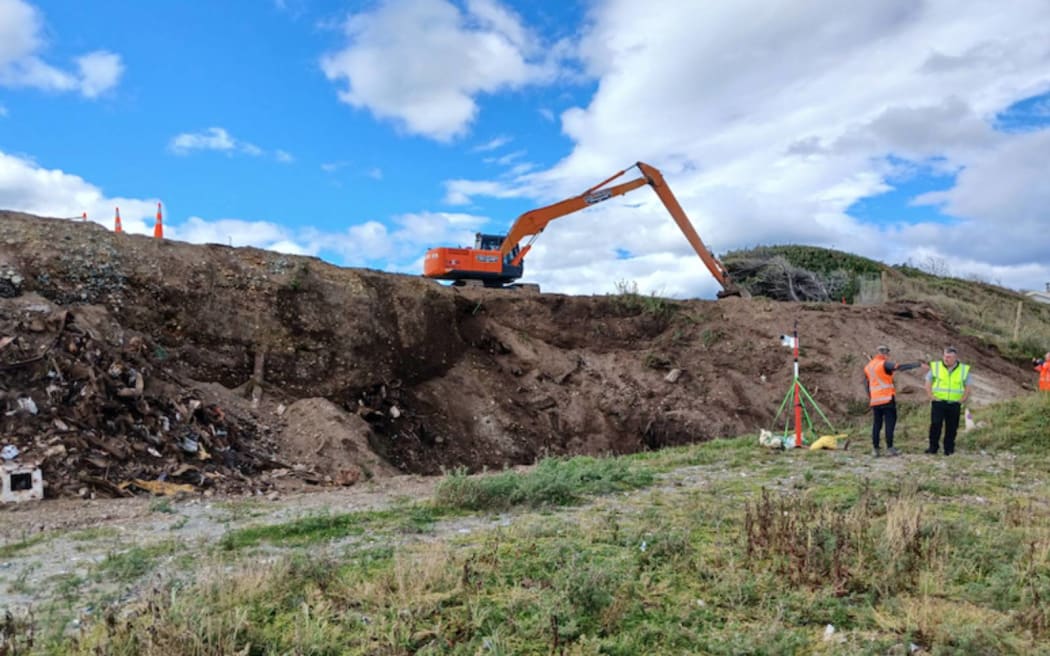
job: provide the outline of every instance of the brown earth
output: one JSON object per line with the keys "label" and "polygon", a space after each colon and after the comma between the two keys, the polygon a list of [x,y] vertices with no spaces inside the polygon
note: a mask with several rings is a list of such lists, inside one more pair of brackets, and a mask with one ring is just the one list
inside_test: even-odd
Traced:
{"label": "brown earth", "polygon": [[[13,444],[21,450],[18,462],[41,462],[50,496],[129,494],[158,479],[221,492],[259,492],[315,485],[341,485],[398,472],[433,474],[458,466],[474,470],[529,463],[544,455],[626,453],[769,428],[791,382],[791,353],[778,342],[797,322],[802,345],[801,380],[835,423],[864,410],[860,371],[877,343],[887,343],[899,361],[929,358],[950,342],[973,367],[975,405],[1021,393],[1030,372],[974,339],[960,335],[927,305],[905,302],[879,306],[780,303],[763,299],[677,302],[630,295],[584,297],[444,287],[422,277],[340,268],[313,258],[112,233],[94,224],[0,212],[0,445]],[[901,399],[921,400],[921,377],[910,371],[899,376]]]}

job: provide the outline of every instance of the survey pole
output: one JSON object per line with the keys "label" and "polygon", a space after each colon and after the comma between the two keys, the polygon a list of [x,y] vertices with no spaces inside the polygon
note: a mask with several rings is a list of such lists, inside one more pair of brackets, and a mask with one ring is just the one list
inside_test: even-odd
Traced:
{"label": "survey pole", "polygon": [[794,324],[793,341],[794,366],[793,373],[794,395],[795,411],[794,415],[795,427],[795,446],[800,448],[803,444],[802,439],[802,410],[800,390],[799,365],[799,342],[797,324],[797,319]]}

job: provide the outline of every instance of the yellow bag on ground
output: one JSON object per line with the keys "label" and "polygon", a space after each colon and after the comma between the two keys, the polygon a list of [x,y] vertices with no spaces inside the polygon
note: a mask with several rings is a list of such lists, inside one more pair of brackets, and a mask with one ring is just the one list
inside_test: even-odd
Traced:
{"label": "yellow bag on ground", "polygon": [[810,446],[810,450],[836,450],[839,448],[838,444],[840,440],[844,440],[846,444],[848,444],[847,433],[842,433],[840,434],[833,434],[821,436]]}

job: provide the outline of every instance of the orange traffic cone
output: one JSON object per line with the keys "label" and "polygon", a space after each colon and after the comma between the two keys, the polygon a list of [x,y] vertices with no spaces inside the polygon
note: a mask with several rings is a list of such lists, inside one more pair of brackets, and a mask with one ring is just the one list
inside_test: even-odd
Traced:
{"label": "orange traffic cone", "polygon": [[121,218],[119,212],[119,207],[115,208],[114,230],[117,234],[122,232],[122,227]]}
{"label": "orange traffic cone", "polygon": [[163,234],[162,211],[160,202],[158,202],[158,207],[156,217],[156,221],[154,229],[154,237],[158,239],[163,239]]}

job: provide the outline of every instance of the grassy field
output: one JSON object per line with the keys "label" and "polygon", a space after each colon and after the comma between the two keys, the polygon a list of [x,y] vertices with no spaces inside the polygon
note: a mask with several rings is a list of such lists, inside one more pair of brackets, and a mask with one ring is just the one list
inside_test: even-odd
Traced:
{"label": "grassy field", "polygon": [[99,563],[99,576],[146,581],[134,596],[117,599],[75,631],[57,615],[11,616],[0,622],[0,654],[680,654],[1050,654],[1050,454],[1050,397],[1031,396],[980,411],[985,427],[960,436],[958,453],[950,458],[923,455],[926,409],[905,408],[898,438],[904,457],[873,459],[861,425],[849,452],[765,451],[752,436],[621,458],[548,460],[528,472],[477,476],[450,473],[432,497],[381,511],[334,514],[231,530],[201,558],[179,564],[180,573],[160,581],[150,577],[151,562],[170,547],[130,550]]}

